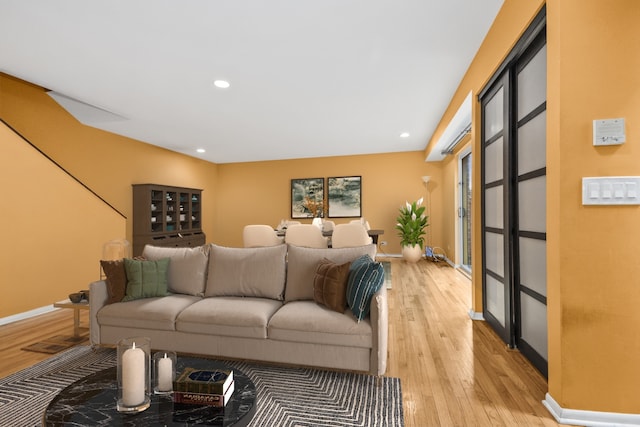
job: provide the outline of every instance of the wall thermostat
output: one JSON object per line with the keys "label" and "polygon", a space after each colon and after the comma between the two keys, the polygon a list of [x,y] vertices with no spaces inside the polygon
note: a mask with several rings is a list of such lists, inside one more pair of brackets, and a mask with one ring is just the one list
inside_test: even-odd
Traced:
{"label": "wall thermostat", "polygon": [[626,139],[625,130],[625,118],[618,118],[614,119],[609,119],[593,120],[593,146],[615,145],[619,145],[624,143]]}

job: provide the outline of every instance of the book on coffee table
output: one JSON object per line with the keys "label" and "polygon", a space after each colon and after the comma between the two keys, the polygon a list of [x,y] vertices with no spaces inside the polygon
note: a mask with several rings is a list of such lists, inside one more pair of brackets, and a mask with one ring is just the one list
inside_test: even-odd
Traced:
{"label": "book on coffee table", "polygon": [[232,382],[227,389],[224,395],[201,393],[196,393],[184,391],[173,391],[173,401],[177,403],[199,405],[205,405],[223,408],[229,401],[234,391],[234,382]]}
{"label": "book on coffee table", "polygon": [[185,403],[224,407],[229,400],[235,388],[232,370],[225,369],[211,370],[205,370],[186,367],[180,375],[174,382],[173,393],[173,400],[177,403]]}

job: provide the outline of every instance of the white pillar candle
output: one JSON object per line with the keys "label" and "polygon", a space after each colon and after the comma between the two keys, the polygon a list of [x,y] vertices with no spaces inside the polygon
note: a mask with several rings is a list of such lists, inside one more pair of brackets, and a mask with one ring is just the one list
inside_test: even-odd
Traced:
{"label": "white pillar candle", "polygon": [[134,342],[132,348],[125,351],[122,357],[122,401],[124,405],[132,407],[142,404],[145,399],[145,354],[143,350],[135,347]]}
{"label": "white pillar candle", "polygon": [[166,353],[165,353],[163,358],[157,359],[157,374],[158,378],[157,389],[160,391],[171,391],[173,384],[173,363],[172,359],[168,357]]}

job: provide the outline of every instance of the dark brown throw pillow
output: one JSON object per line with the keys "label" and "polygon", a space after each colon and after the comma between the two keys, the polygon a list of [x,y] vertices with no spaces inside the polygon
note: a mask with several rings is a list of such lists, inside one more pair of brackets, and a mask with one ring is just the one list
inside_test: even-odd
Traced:
{"label": "dark brown throw pillow", "polygon": [[117,302],[121,302],[125,295],[127,280],[125,268],[123,260],[119,260],[107,261],[101,260],[100,263],[104,273],[106,276],[106,281],[108,296],[107,304],[111,304]]}
{"label": "dark brown throw pillow", "polygon": [[323,305],[337,312],[342,313],[346,310],[346,291],[349,272],[350,262],[339,265],[325,258],[318,264],[314,278],[314,301],[319,304]]}

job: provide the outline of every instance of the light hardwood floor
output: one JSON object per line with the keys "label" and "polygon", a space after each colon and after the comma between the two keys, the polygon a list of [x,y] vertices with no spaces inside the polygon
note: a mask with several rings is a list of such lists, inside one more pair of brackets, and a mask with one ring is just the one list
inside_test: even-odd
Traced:
{"label": "light hardwood floor", "polygon": [[[392,288],[389,292],[390,317],[389,336],[389,357],[387,375],[401,378],[405,421],[406,427],[441,426],[553,426],[558,425],[541,403],[547,390],[547,382],[517,351],[509,350],[483,321],[471,321],[468,315],[471,296],[471,285],[469,280],[446,264],[421,261],[411,266],[399,259],[392,258]],[[50,355],[19,350],[23,346],[60,334],[71,335],[73,331],[72,310],[58,311],[0,327],[0,378],[45,359]],[[81,321],[87,323],[87,315],[85,311],[81,315]]]}
{"label": "light hardwood floor", "polygon": [[484,321],[472,321],[468,314],[471,298],[471,281],[445,263],[435,263],[424,260],[412,265],[397,259],[392,259],[392,288],[389,293],[390,326],[389,335],[390,348],[387,375],[401,378],[403,395],[405,422],[407,426],[553,426],[558,425],[542,404],[547,388],[547,380],[517,351],[509,350]]}

